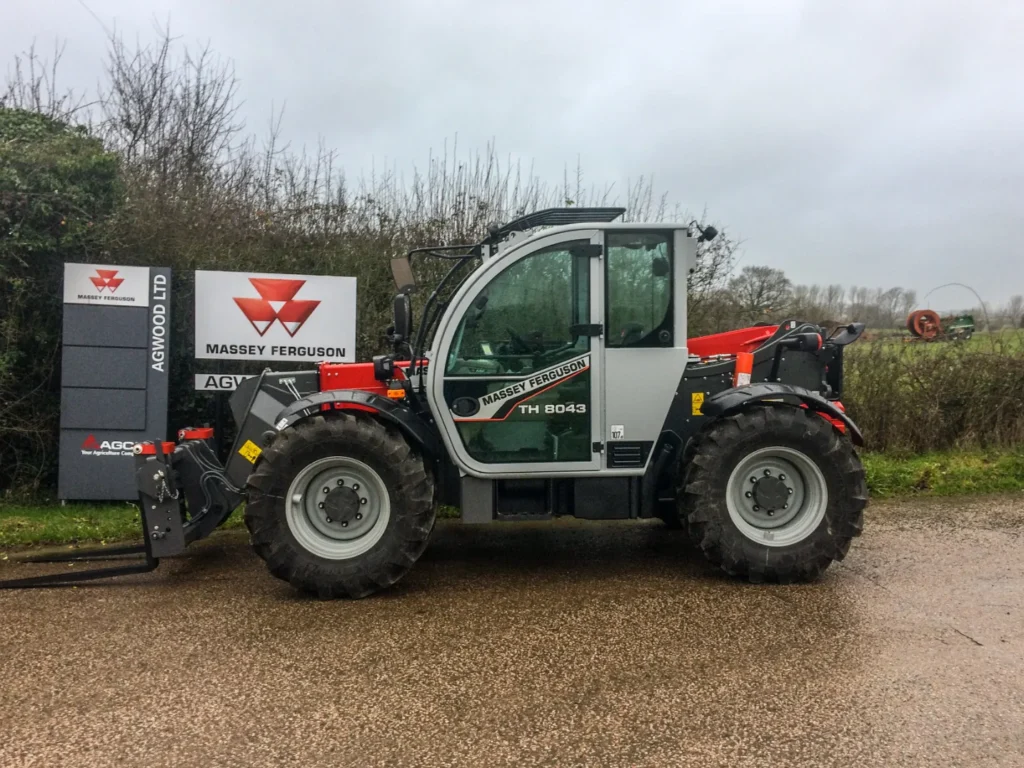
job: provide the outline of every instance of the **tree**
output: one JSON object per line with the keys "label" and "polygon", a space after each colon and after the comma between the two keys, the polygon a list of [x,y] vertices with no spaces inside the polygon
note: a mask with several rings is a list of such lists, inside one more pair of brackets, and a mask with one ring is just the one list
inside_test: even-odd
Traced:
{"label": "tree", "polygon": [[1009,323],[1015,328],[1019,328],[1024,327],[1022,323],[1024,320],[1024,296],[1018,294],[1011,297],[1007,305],[1006,313]]}
{"label": "tree", "polygon": [[765,266],[748,266],[743,268],[740,274],[729,282],[729,290],[743,320],[750,323],[769,320],[786,313],[789,308],[792,292],[792,284],[783,271]]}
{"label": "tree", "polygon": [[59,380],[55,374],[60,356],[61,281],[64,261],[91,260],[100,250],[96,232],[99,223],[112,212],[120,199],[117,158],[104,151],[103,145],[84,130],[45,116],[21,110],[0,108],[0,232],[5,233],[0,239],[0,487],[36,486],[53,467],[59,410]]}

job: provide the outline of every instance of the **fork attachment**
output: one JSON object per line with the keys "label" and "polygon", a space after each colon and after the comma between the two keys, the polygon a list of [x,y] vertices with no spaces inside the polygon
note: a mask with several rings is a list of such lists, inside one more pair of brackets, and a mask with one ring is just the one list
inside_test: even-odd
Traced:
{"label": "fork attachment", "polygon": [[208,443],[210,430],[182,430],[179,434],[182,442],[140,443],[134,448],[135,476],[138,490],[143,543],[86,549],[27,558],[24,562],[102,561],[115,557],[143,555],[142,563],[87,570],[74,570],[0,582],[0,589],[66,586],[79,582],[152,571],[157,567],[161,558],[179,555],[193,542],[205,538],[219,526],[243,500],[243,492],[231,483]]}

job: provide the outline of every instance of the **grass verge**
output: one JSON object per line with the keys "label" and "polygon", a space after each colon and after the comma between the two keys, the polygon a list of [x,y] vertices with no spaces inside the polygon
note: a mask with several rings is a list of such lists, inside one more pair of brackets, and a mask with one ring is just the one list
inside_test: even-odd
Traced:
{"label": "grass verge", "polygon": [[[871,496],[876,499],[917,495],[948,495],[1017,491],[1024,491],[1024,450],[998,453],[968,452],[936,453],[903,458],[886,454],[867,454],[863,456]],[[0,552],[35,545],[60,545],[128,540],[139,537],[139,520],[136,506],[125,503],[112,505],[81,503],[62,506],[58,504],[18,504],[2,503],[0,507]],[[240,508],[227,521],[224,528],[237,528],[243,526]],[[455,517],[452,509],[442,517]]]}
{"label": "grass verge", "polygon": [[1024,450],[1008,452],[960,452],[934,453],[909,457],[901,457],[884,454],[866,454],[862,457],[866,468],[869,489],[873,498],[927,494],[943,496],[962,494],[1004,492],[1024,490]]}
{"label": "grass verge", "polygon": [[[136,506],[127,503],[115,504],[72,503],[63,506],[56,504],[18,504],[0,503],[0,552],[32,545],[57,545],[86,543],[99,544],[140,538],[139,512]],[[224,528],[237,528],[243,525],[241,507],[225,523]]]}

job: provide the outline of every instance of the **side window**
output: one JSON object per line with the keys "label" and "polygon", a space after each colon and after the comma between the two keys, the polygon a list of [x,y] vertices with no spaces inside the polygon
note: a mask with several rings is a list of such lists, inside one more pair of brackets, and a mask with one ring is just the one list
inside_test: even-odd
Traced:
{"label": "side window", "polygon": [[670,234],[609,232],[607,236],[606,280],[607,314],[606,344],[610,347],[666,347],[673,346],[672,259]]}
{"label": "side window", "polygon": [[579,334],[575,326],[589,322],[589,259],[574,252],[573,246],[582,243],[575,241],[548,247],[515,263],[499,274],[477,297],[460,322],[447,359],[446,375],[515,376],[526,375],[579,355],[590,348],[589,336]]}

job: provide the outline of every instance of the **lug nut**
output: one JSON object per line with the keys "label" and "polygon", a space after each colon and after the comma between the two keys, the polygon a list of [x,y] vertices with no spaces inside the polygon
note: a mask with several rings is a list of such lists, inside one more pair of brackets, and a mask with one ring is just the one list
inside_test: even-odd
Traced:
{"label": "lug nut", "polygon": [[751,484],[752,483],[756,483],[757,482],[757,478],[753,476],[750,479]]}
{"label": "lug nut", "polygon": [[342,521],[341,525],[343,526],[341,527],[346,527],[348,526],[348,522],[346,521]]}
{"label": "lug nut", "polygon": [[765,469],[762,473],[766,476],[770,476],[770,473],[771,475],[770,469]]}
{"label": "lug nut", "polygon": [[794,494],[793,493],[793,489],[791,488],[787,488],[787,493],[790,495]]}
{"label": "lug nut", "polygon": [[785,481],[786,477],[785,474],[781,474],[780,472],[779,478],[780,480]]}
{"label": "lug nut", "polygon": [[337,482],[337,486],[339,486],[339,487],[344,485],[344,480],[342,479],[338,479]]}
{"label": "lug nut", "polygon": [[363,516],[362,515],[361,513],[357,513],[355,517],[356,517],[356,520],[361,520]]}
{"label": "lug nut", "polygon": [[760,506],[755,504],[753,507],[753,511],[760,511]]}
{"label": "lug nut", "polygon": [[326,522],[328,523],[332,523],[333,521],[333,520],[330,516],[326,517]]}
{"label": "lug nut", "polygon": [[323,509],[325,508],[325,504],[323,502],[319,502],[321,503],[318,503],[318,508]]}
{"label": "lug nut", "polygon": [[783,509],[788,509],[788,503],[783,505]]}
{"label": "lug nut", "polygon": [[367,498],[361,498],[360,500],[360,504],[363,505],[367,504],[368,501]]}
{"label": "lug nut", "polygon": [[323,489],[323,493],[325,494],[329,493],[330,489],[329,487],[325,486]]}
{"label": "lug nut", "polygon": [[767,515],[769,516],[773,516],[774,512],[774,510],[767,510]]}
{"label": "lug nut", "polygon": [[353,483],[352,488],[354,491],[358,491],[360,487],[358,483]]}
{"label": "lug nut", "polygon": [[745,492],[745,496],[746,498],[750,498],[752,497],[752,493],[748,491],[749,492]]}

